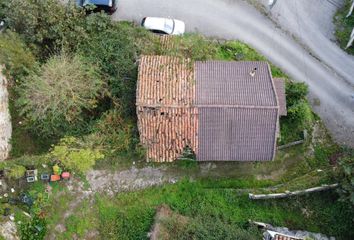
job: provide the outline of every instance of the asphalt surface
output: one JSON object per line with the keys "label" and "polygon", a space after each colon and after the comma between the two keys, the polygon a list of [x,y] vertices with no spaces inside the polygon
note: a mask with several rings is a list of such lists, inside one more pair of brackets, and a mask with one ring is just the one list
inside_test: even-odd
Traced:
{"label": "asphalt surface", "polygon": [[[354,58],[341,51],[333,41],[333,29],[332,18],[337,6],[325,0],[279,0],[271,11],[261,7],[267,0],[138,0],[119,0],[118,5],[118,11],[112,16],[116,20],[132,20],[139,23],[143,17],[148,16],[176,18],[185,21],[187,32],[199,32],[205,35],[225,39],[239,39],[249,44],[260,52],[295,80],[306,82],[310,88],[309,98],[315,111],[319,114],[336,140],[347,145],[354,146]],[[334,0],[339,4],[343,0]],[[248,3],[253,2],[257,7]]]}

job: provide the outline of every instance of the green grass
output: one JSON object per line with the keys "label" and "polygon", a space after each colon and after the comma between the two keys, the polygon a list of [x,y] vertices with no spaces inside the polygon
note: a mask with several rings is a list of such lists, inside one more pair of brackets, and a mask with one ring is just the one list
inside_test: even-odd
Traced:
{"label": "green grass", "polygon": [[351,227],[351,213],[343,203],[336,201],[336,194],[331,192],[301,197],[295,197],[286,200],[254,201],[249,200],[247,195],[240,195],[231,190],[213,189],[207,188],[200,182],[194,182],[184,181],[174,185],[169,185],[159,188],[153,188],[138,192],[121,194],[116,197],[112,198],[104,196],[97,196],[101,237],[105,239],[147,239],[146,234],[149,230],[153,221],[154,212],[156,207],[163,203],[167,204],[175,211],[187,217],[194,217],[217,218],[231,224],[235,224],[239,226],[244,226],[249,219],[265,222],[279,226],[285,226],[295,229],[305,229],[309,231],[320,232],[338,237],[338,239],[347,239],[354,236],[354,233]]}
{"label": "green grass", "polygon": [[[337,40],[341,48],[345,48],[349,40],[349,37],[354,26],[354,13],[348,18],[346,18],[347,13],[348,15],[350,5],[352,1],[348,0],[346,0],[344,5],[343,7],[339,9],[334,18],[334,21],[336,26],[336,30],[335,34],[337,38]],[[349,54],[354,54],[354,46],[351,47],[346,50]]]}

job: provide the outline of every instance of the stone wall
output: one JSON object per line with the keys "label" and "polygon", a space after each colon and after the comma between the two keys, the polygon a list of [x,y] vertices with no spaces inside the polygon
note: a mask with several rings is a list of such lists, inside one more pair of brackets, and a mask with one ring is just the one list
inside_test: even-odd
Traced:
{"label": "stone wall", "polygon": [[10,142],[11,135],[12,131],[10,115],[8,107],[8,97],[7,84],[7,80],[5,77],[2,73],[3,67],[0,66],[0,161],[2,161],[8,158],[11,147]]}

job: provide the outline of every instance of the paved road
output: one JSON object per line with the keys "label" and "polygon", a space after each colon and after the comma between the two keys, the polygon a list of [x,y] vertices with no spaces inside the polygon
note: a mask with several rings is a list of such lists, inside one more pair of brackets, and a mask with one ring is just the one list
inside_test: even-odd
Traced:
{"label": "paved road", "polygon": [[[209,36],[227,39],[239,39],[251,45],[286,72],[289,76],[298,81],[304,81],[310,86],[310,101],[318,103],[313,105],[316,112],[320,115],[335,138],[342,143],[354,146],[354,59],[343,52],[331,41],[333,28],[331,20],[335,7],[325,0],[300,0],[294,1],[280,0],[270,13],[266,13],[242,0],[119,0],[117,13],[112,17],[117,20],[124,19],[138,22],[145,16],[152,16],[171,17],[185,20],[187,27],[187,31],[199,32]],[[267,0],[247,0],[249,1],[264,4]]]}

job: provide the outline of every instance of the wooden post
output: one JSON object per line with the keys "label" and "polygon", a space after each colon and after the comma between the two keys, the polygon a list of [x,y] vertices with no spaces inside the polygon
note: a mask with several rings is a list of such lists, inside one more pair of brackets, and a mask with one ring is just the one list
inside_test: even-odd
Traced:
{"label": "wooden post", "polygon": [[336,182],[336,184],[327,185],[323,185],[318,187],[311,188],[303,190],[294,191],[294,192],[287,191],[282,193],[268,194],[255,194],[249,193],[249,198],[254,200],[263,199],[273,199],[284,198],[294,196],[303,195],[309,193],[318,192],[336,188],[339,186]]}

